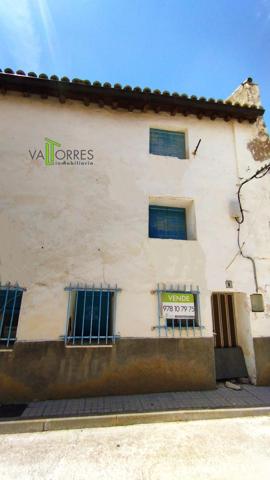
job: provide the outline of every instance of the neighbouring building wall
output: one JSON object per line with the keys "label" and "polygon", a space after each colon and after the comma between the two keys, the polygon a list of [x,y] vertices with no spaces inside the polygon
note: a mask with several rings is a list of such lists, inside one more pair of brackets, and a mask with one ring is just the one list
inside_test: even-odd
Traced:
{"label": "neighbouring building wall", "polygon": [[[269,293],[270,263],[270,224],[269,203],[270,199],[269,178],[269,173],[265,177],[253,180],[243,187],[241,197],[244,210],[245,220],[241,228],[240,242],[243,247],[243,253],[253,258],[255,262],[258,280],[259,292],[263,294],[265,308],[265,312],[261,313],[250,312],[251,333],[254,340],[254,344],[256,364],[256,384],[270,384],[270,329],[269,325],[270,315],[270,297]],[[255,162],[251,152],[248,150],[247,146],[252,139],[256,137],[258,131],[255,125],[252,129],[245,128],[235,125],[236,131],[239,172],[239,178],[244,179],[248,178],[264,165],[270,163],[270,155],[261,163]],[[251,280],[253,275],[252,263],[247,259],[239,257],[232,268],[239,268],[244,269]],[[249,293],[255,293],[255,283],[253,279]],[[262,355],[262,344],[264,346]]]}
{"label": "neighbouring building wall", "polygon": [[[243,311],[242,322],[246,323],[246,328],[251,328],[251,338],[253,338],[254,346],[248,341],[244,349],[247,353],[246,360],[250,365],[249,371],[254,381],[258,384],[270,384],[270,378],[270,281],[270,215],[269,211],[270,195],[269,173],[262,178],[252,180],[242,189],[241,196],[245,219],[241,227],[240,242],[243,247],[243,253],[252,257],[255,261],[258,280],[259,292],[263,294],[265,308],[265,312],[261,313],[251,312],[249,298],[243,299],[241,307]],[[238,169],[239,183],[253,175],[257,170],[270,163],[270,141],[268,133],[262,118],[258,118],[257,122],[252,126],[245,124],[240,125],[234,122],[236,153],[236,158]],[[260,105],[260,94],[258,86],[248,79],[231,95],[230,100],[249,105]],[[239,257],[232,268],[245,269],[247,275],[252,279],[253,275],[251,262],[247,259]],[[255,292],[255,281],[250,286],[250,294]],[[254,349],[254,355],[249,355]],[[250,327],[247,325],[250,320]]]}
{"label": "neighbouring building wall", "polygon": [[236,324],[236,329],[238,344],[242,349],[244,354],[247,370],[252,383],[256,383],[256,370],[254,348],[251,327],[251,316],[250,299],[249,295],[241,293],[237,293],[235,296]]}

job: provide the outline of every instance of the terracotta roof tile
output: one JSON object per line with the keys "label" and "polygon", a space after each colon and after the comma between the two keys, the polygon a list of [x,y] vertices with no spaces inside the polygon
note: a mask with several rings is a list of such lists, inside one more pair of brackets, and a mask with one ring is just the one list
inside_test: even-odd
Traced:
{"label": "terracotta roof tile", "polygon": [[241,105],[230,101],[216,100],[212,98],[199,97],[192,95],[190,96],[176,92],[171,93],[166,90],[162,92],[158,89],[152,90],[148,87],[142,88],[137,86],[133,88],[127,84],[123,88],[121,84],[117,83],[112,87],[110,83],[106,82],[102,85],[98,80],[92,83],[88,80],[84,80],[77,78],[71,80],[65,76],[60,79],[57,75],[53,75],[49,78],[46,74],[42,73],[38,76],[35,72],[30,72],[26,75],[24,71],[18,69],[15,74],[11,68],[6,68],[3,73],[0,69],[0,88],[3,94],[7,91],[18,91],[27,96],[36,94],[45,99],[51,96],[58,98],[62,104],[67,98],[80,101],[87,105],[91,103],[96,103],[102,106],[106,105],[115,108],[126,109],[132,111],[137,109],[144,112],[150,110],[157,112],[167,112],[173,115],[177,113],[185,115],[195,115],[200,119],[205,116],[213,120],[217,118],[222,118],[227,121],[233,118],[239,120],[240,122],[245,120],[254,123],[258,117],[263,115],[265,109],[254,106]]}

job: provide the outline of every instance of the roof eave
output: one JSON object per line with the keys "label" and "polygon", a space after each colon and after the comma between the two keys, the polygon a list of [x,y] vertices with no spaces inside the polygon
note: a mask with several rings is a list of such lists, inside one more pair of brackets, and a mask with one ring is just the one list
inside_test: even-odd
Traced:
{"label": "roof eave", "polygon": [[240,122],[247,121],[254,123],[258,117],[264,115],[264,109],[262,108],[243,106],[226,102],[210,100],[202,100],[179,95],[160,94],[125,90],[121,88],[89,85],[82,82],[67,82],[27,76],[3,73],[0,73],[0,88],[3,94],[9,91],[22,92],[25,96],[34,95],[38,95],[42,98],[53,97],[57,97],[63,103],[68,99],[80,101],[87,105],[91,103],[99,104],[101,107],[105,105],[114,108],[122,108],[130,111],[135,110],[145,111],[152,110],[157,113],[161,112],[167,112],[173,115],[179,113],[185,115],[195,115],[199,118],[208,117],[212,119],[221,118],[227,121],[231,119],[236,119]]}

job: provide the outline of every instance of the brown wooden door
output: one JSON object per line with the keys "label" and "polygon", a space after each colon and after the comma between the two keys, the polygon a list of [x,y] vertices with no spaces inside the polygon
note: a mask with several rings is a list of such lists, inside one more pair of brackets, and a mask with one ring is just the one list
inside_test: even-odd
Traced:
{"label": "brown wooden door", "polygon": [[215,345],[216,348],[223,348],[234,347],[237,345],[236,340],[235,319],[233,298],[233,294],[229,293],[212,293],[212,313],[214,333]]}

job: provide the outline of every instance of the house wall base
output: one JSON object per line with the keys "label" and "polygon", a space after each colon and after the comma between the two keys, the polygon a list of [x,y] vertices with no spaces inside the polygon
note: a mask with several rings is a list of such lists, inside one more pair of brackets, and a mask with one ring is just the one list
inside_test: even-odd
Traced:
{"label": "house wall base", "polygon": [[256,366],[256,385],[265,386],[270,386],[270,337],[259,337],[253,339],[254,345],[255,356]]}
{"label": "house wall base", "polygon": [[81,347],[69,348],[59,341],[39,342],[17,342],[11,352],[0,352],[0,401],[1,403],[94,396],[145,393],[156,392],[214,389],[216,385],[215,378],[213,338],[183,338],[181,339],[121,339],[111,347],[85,348]]}

